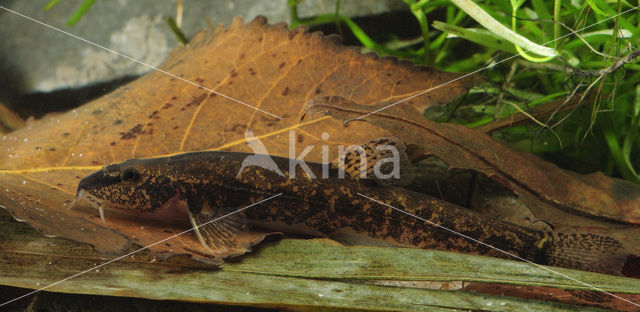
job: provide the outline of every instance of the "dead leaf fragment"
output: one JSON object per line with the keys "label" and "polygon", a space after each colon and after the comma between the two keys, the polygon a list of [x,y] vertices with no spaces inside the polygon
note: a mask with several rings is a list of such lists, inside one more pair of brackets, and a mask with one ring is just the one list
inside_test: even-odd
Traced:
{"label": "dead leaf fragment", "polygon": [[[458,77],[453,74],[369,54],[364,55],[318,33],[309,33],[303,26],[290,31],[285,24],[268,26],[264,17],[259,17],[248,24],[237,18],[228,28],[218,27],[212,32],[200,31],[186,47],[176,48],[161,66],[163,70],[281,117],[281,120],[223,97],[159,72],[153,72],[71,112],[44,118],[6,136],[0,143],[0,205],[10,211],[15,218],[27,222],[44,234],[63,237],[93,245],[99,252],[116,254],[128,248],[128,244],[147,245],[180,232],[178,228],[160,224],[146,224],[107,217],[107,224],[102,224],[96,211],[66,210],[74,197],[79,179],[101,168],[104,163],[118,163],[130,158],[167,156],[177,153],[206,150],[248,151],[244,138],[245,129],[249,129],[264,142],[271,154],[289,157],[290,130],[295,130],[295,151],[297,155],[307,146],[325,144],[335,151],[337,145],[361,144],[373,138],[386,136],[389,132],[376,126],[363,123],[345,129],[340,121],[326,117],[299,121],[307,101],[321,95],[338,95],[363,104],[399,100]],[[474,77],[451,82],[443,92],[434,92],[409,100],[408,104],[418,109],[450,101],[464,93],[474,83]],[[185,253],[206,261],[212,261],[194,236],[188,233],[174,241],[156,245],[150,248],[154,254],[165,255]],[[318,148],[305,158],[309,161],[322,161]],[[329,134],[329,139],[322,140],[322,132]]]}

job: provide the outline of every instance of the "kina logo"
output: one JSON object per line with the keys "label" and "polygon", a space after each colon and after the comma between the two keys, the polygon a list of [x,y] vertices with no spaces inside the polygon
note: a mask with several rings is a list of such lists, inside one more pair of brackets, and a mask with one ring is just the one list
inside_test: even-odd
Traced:
{"label": "kina logo", "polygon": [[285,176],[271,157],[266,147],[259,138],[256,138],[251,130],[246,130],[245,134],[245,138],[248,146],[253,150],[254,155],[247,156],[243,161],[240,169],[237,174],[236,178],[239,178],[242,172],[246,167],[253,166],[257,166],[274,172],[283,177]]}

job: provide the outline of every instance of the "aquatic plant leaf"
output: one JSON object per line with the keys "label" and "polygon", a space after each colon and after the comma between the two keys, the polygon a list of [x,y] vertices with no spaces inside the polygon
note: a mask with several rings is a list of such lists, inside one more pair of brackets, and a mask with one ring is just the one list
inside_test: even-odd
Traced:
{"label": "aquatic plant leaf", "polygon": [[[237,19],[228,27],[198,33],[187,46],[176,48],[161,66],[162,70],[202,86],[194,85],[160,72],[153,72],[71,112],[39,120],[2,138],[0,147],[0,205],[10,211],[14,217],[28,223],[46,235],[63,237],[93,245],[98,251],[109,254],[118,254],[129,248],[130,242],[144,246],[181,232],[183,227],[113,217],[107,213],[106,224],[102,223],[95,209],[67,209],[73,200],[79,180],[102,167],[106,163],[118,163],[130,158],[167,156],[183,152],[209,150],[249,151],[244,138],[245,130],[251,129],[273,155],[288,156],[290,143],[295,144],[296,156],[309,145],[327,144],[337,157],[336,145],[360,144],[389,133],[383,129],[364,123],[345,130],[341,122],[326,116],[299,123],[306,102],[319,95],[341,95],[363,104],[402,99],[460,76],[387,58],[379,58],[372,54],[362,55],[357,50],[343,46],[333,38],[310,32],[301,27],[290,31],[284,24],[269,26],[262,16],[249,23]],[[150,250],[158,255],[189,254],[204,261],[219,263],[219,259],[211,259],[192,233],[179,237],[179,243],[163,243],[152,246]],[[419,109],[450,101],[464,93],[474,82],[474,77],[450,83],[445,89],[412,99],[406,104]],[[277,118],[219,95],[228,96],[281,117]],[[304,159],[310,161],[322,161],[320,152],[318,147]],[[322,140],[323,131],[329,134],[329,140]],[[292,141],[288,130],[295,130]],[[214,90],[220,93],[212,93],[201,87]]]}

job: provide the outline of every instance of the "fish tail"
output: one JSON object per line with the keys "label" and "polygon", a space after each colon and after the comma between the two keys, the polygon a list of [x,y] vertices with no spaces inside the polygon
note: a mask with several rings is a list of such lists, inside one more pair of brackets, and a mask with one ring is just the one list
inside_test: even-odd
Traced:
{"label": "fish tail", "polygon": [[545,264],[562,267],[607,274],[616,275],[623,275],[623,269],[628,259],[631,255],[627,252],[623,244],[611,237],[598,235],[587,233],[550,233],[544,239],[543,255]]}

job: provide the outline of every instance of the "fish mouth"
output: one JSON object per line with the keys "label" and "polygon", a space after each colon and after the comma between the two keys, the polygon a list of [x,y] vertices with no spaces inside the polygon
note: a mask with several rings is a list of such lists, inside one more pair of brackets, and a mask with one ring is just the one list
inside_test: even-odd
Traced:
{"label": "fish mouth", "polygon": [[106,223],[104,215],[103,200],[102,200],[83,189],[79,189],[75,199],[68,208],[69,210],[77,206],[81,202],[88,202],[91,206],[99,211],[100,217],[103,224],[107,224]]}
{"label": "fish mouth", "polygon": [[115,212],[116,213],[128,215],[135,215],[139,214],[125,206],[119,205],[107,199],[102,199],[92,194],[88,191],[84,189],[79,189],[75,199],[67,209],[69,210],[81,206],[81,203],[87,203],[93,208],[98,209],[100,217],[103,224],[106,224],[105,217],[105,211]]}
{"label": "fish mouth", "polygon": [[104,207],[106,202],[89,192],[90,190],[108,186],[121,182],[120,176],[115,176],[105,175],[103,171],[98,171],[80,180],[77,190],[76,198],[71,204],[68,209],[78,206],[78,203],[82,202],[86,202],[99,211],[101,222],[106,223],[104,216]]}

